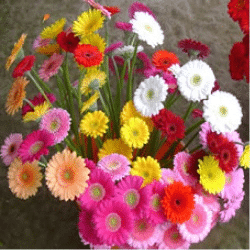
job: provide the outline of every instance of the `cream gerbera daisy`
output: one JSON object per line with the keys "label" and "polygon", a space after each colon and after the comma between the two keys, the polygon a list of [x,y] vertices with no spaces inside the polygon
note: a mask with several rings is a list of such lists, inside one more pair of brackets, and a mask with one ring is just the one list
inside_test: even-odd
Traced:
{"label": "cream gerbera daisy", "polygon": [[101,53],[104,53],[105,48],[106,44],[105,40],[97,33],[94,33],[92,34],[82,38],[79,43],[80,44],[91,44],[92,46],[96,46]]}
{"label": "cream gerbera daisy", "polygon": [[241,123],[242,115],[242,109],[237,98],[233,95],[229,93],[221,91],[216,91],[210,95],[208,99],[203,102],[204,103],[203,110],[204,110],[203,115],[206,121],[210,123],[212,131],[218,133],[231,132],[237,130]]}
{"label": "cream gerbera daisy", "polygon": [[136,117],[132,117],[122,126],[121,131],[121,137],[124,142],[130,147],[138,148],[142,148],[144,144],[145,144],[148,142],[149,138],[149,134],[150,134],[147,126],[145,122],[141,119]]}
{"label": "cream gerbera daisy", "polygon": [[91,106],[93,106],[95,104],[99,97],[100,96],[98,91],[95,91],[95,92],[88,100],[84,102],[81,109],[81,113],[83,113],[87,110],[91,108]]}
{"label": "cream gerbera daisy", "polygon": [[163,102],[165,101],[167,95],[167,91],[168,87],[163,78],[157,75],[158,76],[152,76],[149,78],[143,81],[135,91],[133,101],[136,108],[143,116],[146,116],[151,117],[152,115],[156,115],[158,114],[160,110],[164,108]]}
{"label": "cream gerbera daisy", "polygon": [[163,44],[164,37],[163,32],[159,24],[154,18],[153,16],[146,12],[135,12],[134,17],[135,18],[129,21],[132,25],[132,29],[134,33],[138,34],[139,39],[144,41],[148,44],[154,48],[155,48],[155,46]]}
{"label": "cream gerbera daisy", "polygon": [[194,61],[190,61],[184,65],[180,68],[180,71],[177,76],[177,84],[181,93],[187,100],[192,101],[200,101],[207,98],[207,96],[211,94],[211,91],[214,86],[215,78],[215,77],[211,68],[204,62],[200,60],[192,60]]}
{"label": "cream gerbera daisy", "polygon": [[80,125],[80,129],[83,134],[96,138],[99,136],[101,137],[106,132],[108,128],[108,124],[109,120],[105,113],[99,110],[100,111],[94,111],[93,113],[89,112],[85,115],[81,121]]}
{"label": "cream gerbera daisy", "polygon": [[64,27],[66,23],[66,19],[64,18],[62,18],[58,20],[54,23],[49,26],[44,28],[40,35],[41,38],[44,39],[52,39],[56,38],[57,35],[62,32]]}

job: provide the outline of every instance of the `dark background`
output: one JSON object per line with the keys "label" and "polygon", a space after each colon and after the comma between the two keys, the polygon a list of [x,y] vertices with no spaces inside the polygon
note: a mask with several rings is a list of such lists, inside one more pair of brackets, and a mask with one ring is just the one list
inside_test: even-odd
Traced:
{"label": "dark background", "polygon": [[[238,98],[243,109],[243,119],[242,124],[238,130],[243,141],[249,141],[249,85],[242,81],[236,82],[230,78],[228,55],[234,42],[242,41],[243,35],[239,27],[227,14],[227,0],[142,0],[142,2],[149,6],[156,15],[165,35],[164,45],[155,49],[164,49],[172,51],[178,55],[183,64],[189,59],[177,49],[177,44],[180,39],[189,38],[196,39],[211,47],[211,55],[205,61],[210,65],[222,89],[233,94]],[[14,197],[8,187],[7,177],[7,167],[0,161],[0,236],[1,248],[84,248],[78,235],[77,226],[77,218],[78,210],[73,202],[64,202],[54,198],[44,185],[36,196],[24,201]],[[12,82],[11,73],[5,71],[4,64],[12,49],[14,44],[23,32],[28,34],[24,47],[26,55],[33,53],[31,44],[42,29],[41,21],[45,13],[50,13],[51,17],[47,24],[62,17],[66,17],[68,27],[81,12],[87,9],[88,5],[81,0],[0,0],[0,42],[1,46],[0,55],[0,146],[10,133],[22,133],[24,137],[35,127],[34,123],[23,124],[20,119],[20,112],[13,117],[6,115],[4,108],[7,94]],[[218,225],[201,244],[192,244],[190,248],[207,249],[217,248],[222,249],[228,248],[249,249],[249,172],[244,170],[246,179],[245,188],[246,195],[241,208],[229,223]],[[112,42],[122,39],[123,32],[113,29],[114,21],[129,21],[127,13],[128,8],[133,0],[120,1],[102,0],[101,3],[107,5],[118,5],[123,12],[111,19],[110,29]],[[154,50],[146,44],[142,43],[146,52],[151,56]],[[28,98],[34,97],[34,89],[29,86]],[[181,106],[177,112],[182,111]]]}

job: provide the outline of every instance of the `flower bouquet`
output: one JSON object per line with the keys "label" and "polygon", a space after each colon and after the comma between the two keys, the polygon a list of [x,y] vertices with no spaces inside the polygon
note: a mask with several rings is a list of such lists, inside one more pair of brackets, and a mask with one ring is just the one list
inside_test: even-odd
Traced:
{"label": "flower bouquet", "polygon": [[[152,10],[143,3],[135,2],[129,8],[129,22],[116,21],[116,28],[125,34],[124,42],[120,41],[109,42],[108,21],[121,10],[115,6],[103,6],[92,0],[84,0],[91,7],[67,26],[65,17],[44,28],[32,45],[37,55],[25,55],[22,48],[27,34],[23,34],[15,45],[6,63],[6,71],[17,62],[12,72],[13,82],[6,100],[6,112],[12,116],[21,109],[23,122],[34,122],[35,130],[23,138],[22,134],[16,133],[8,136],[1,148],[1,156],[5,165],[9,166],[7,177],[10,189],[15,196],[21,199],[27,199],[36,194],[44,177],[47,186],[53,196],[65,201],[72,200],[79,206],[79,217],[78,228],[81,241],[92,248],[117,249],[188,249],[192,243],[202,242],[216,224],[227,222],[235,215],[244,197],[243,185],[244,181],[244,173],[241,167],[249,168],[249,144],[242,141],[237,130],[242,120],[242,110],[238,100],[234,95],[221,90],[212,69],[204,60],[210,53],[209,47],[201,42],[190,39],[183,39],[177,44],[181,51],[188,54],[189,61],[182,64],[175,53],[162,49],[156,49],[150,59],[143,46],[150,46],[154,49],[164,43],[164,33]],[[26,99],[26,87],[32,83],[39,91],[30,99]],[[174,108],[181,103],[189,103],[181,113],[173,112]],[[43,61],[36,71],[34,64],[40,55]],[[50,83],[54,81],[57,86],[53,90]],[[44,15],[45,23],[50,15]],[[76,74],[70,74],[71,70],[77,70]]]}

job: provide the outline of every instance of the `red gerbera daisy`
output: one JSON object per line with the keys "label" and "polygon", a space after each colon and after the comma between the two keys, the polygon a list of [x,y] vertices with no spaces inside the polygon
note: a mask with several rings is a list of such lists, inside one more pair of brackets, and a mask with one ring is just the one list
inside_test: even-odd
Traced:
{"label": "red gerbera daisy", "polygon": [[120,8],[116,6],[103,6],[105,9],[111,13],[111,16],[120,12]]}
{"label": "red gerbera daisy", "polygon": [[98,49],[96,46],[93,46],[89,44],[82,44],[81,46],[79,43],[74,51],[74,57],[77,62],[79,65],[83,65],[85,67],[90,67],[100,65],[103,59],[103,55]]}
{"label": "red gerbera daisy", "polygon": [[195,201],[194,200],[194,195],[191,187],[190,186],[186,186],[181,182],[174,182],[166,187],[165,190],[165,195],[161,201],[164,211],[164,213],[168,220],[169,220],[173,223],[182,223],[190,219],[192,212],[194,208]]}
{"label": "red gerbera daisy", "polygon": [[79,42],[80,41],[79,38],[74,36],[74,32],[73,34],[70,30],[69,32],[62,31],[57,37],[57,42],[64,51],[73,53]]}
{"label": "red gerbera daisy", "polygon": [[167,50],[159,50],[154,53],[152,57],[152,61],[156,68],[165,71],[174,64],[180,64],[180,62],[178,58],[174,53],[166,51]]}
{"label": "red gerbera daisy", "polygon": [[25,56],[17,65],[13,71],[12,76],[14,78],[16,78],[20,76],[24,76],[22,75],[27,71],[31,70],[32,66],[33,67],[35,60],[36,59],[34,55],[27,55],[29,56]]}
{"label": "red gerbera daisy", "polygon": [[162,109],[158,114],[152,117],[155,127],[161,131],[162,131],[163,135],[167,136],[168,141],[170,141],[172,142],[178,139],[183,139],[185,135],[185,129],[184,120],[180,117],[175,114],[171,111],[166,109]]}
{"label": "red gerbera daisy", "polygon": [[221,134],[217,134],[216,132],[212,132],[211,129],[207,134],[207,144],[209,149],[212,153],[216,154],[218,153],[218,149],[220,146],[228,141],[226,137],[225,137]]}
{"label": "red gerbera daisy", "polygon": [[178,42],[178,46],[183,52],[188,54],[188,56],[195,55],[200,59],[203,59],[209,56],[210,52],[210,48],[206,45],[198,41],[197,41],[190,39],[183,39]]}

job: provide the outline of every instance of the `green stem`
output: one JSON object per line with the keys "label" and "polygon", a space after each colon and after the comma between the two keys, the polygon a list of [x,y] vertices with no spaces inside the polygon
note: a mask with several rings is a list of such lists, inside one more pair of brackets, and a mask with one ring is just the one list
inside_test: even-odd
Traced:
{"label": "green stem", "polygon": [[64,104],[66,97],[65,88],[63,88],[63,83],[61,78],[57,75],[56,74],[57,86],[59,90],[60,97],[62,108],[66,109],[65,108],[65,104]]}
{"label": "green stem", "polygon": [[186,130],[185,135],[186,136],[189,134],[198,127],[206,121],[203,119],[201,119],[201,120],[197,122],[190,127]]}
{"label": "green stem", "polygon": [[98,136],[97,135],[96,139],[95,139],[98,145],[98,148],[101,148],[103,143],[100,137]]}
{"label": "green stem", "polygon": [[181,150],[184,151],[186,149],[197,136],[199,133],[199,131],[197,131],[189,140],[185,145],[183,149]]}
{"label": "green stem", "polygon": [[34,110],[35,107],[28,99],[24,98],[23,100],[29,104],[31,108],[33,108]]}
{"label": "green stem", "polygon": [[192,111],[194,106],[193,102],[190,102],[189,106],[186,112],[183,117],[183,119],[185,122]]}
{"label": "green stem", "polygon": [[173,101],[172,99],[172,103],[171,101],[168,107],[169,108],[178,100],[180,99],[181,95],[178,95]]}
{"label": "green stem", "polygon": [[104,111],[108,117],[109,115],[110,117],[110,113],[108,108],[100,91],[99,89],[99,97],[102,104],[102,106],[104,110]]}
{"label": "green stem", "polygon": [[38,162],[39,165],[45,168],[46,168],[46,164],[42,163],[43,162]]}
{"label": "green stem", "polygon": [[202,145],[199,145],[193,149],[188,153],[191,154],[197,150],[202,148]]}
{"label": "green stem", "polygon": [[32,67],[31,71],[34,75],[37,80],[38,82],[39,80],[40,85],[44,88],[46,92],[51,93],[52,93],[52,91],[47,84],[43,81],[42,80],[34,69]]}

